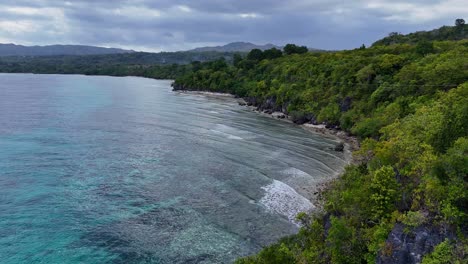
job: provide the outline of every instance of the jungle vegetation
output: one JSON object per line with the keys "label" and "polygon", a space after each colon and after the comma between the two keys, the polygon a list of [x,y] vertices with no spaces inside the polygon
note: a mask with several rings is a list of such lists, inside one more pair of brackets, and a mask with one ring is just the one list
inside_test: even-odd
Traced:
{"label": "jungle vegetation", "polygon": [[457,19],[457,26],[437,29],[431,33],[421,32],[407,35],[393,34],[369,47],[363,46],[354,50],[320,53],[308,53],[296,48],[290,52],[274,50],[252,50],[246,57],[236,56],[232,65],[222,60],[203,63],[192,63],[190,72],[176,79],[174,89],[201,90],[231,93],[246,98],[248,102],[263,109],[268,108],[285,112],[297,122],[323,123],[332,128],[343,130],[360,138],[361,148],[354,155],[356,163],[347,167],[343,175],[331,183],[321,195],[323,210],[312,215],[301,214],[297,217],[303,224],[300,232],[264,249],[257,255],[241,259],[238,263],[374,263],[378,260],[392,255],[394,249],[388,237],[396,225],[403,225],[409,237],[421,226],[437,230],[446,238],[423,257],[423,263],[466,263],[467,256],[468,204],[468,42],[466,38],[467,26]]}

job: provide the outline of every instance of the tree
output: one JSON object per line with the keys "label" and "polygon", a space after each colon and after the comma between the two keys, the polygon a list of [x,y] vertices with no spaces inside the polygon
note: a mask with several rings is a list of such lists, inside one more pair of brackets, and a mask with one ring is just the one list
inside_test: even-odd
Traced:
{"label": "tree", "polygon": [[362,263],[359,256],[361,252],[360,245],[362,245],[356,237],[356,232],[354,228],[348,225],[345,219],[332,216],[330,220],[331,226],[328,232],[328,237],[326,238],[327,246],[327,250],[331,258],[331,263]]}
{"label": "tree", "polygon": [[399,185],[395,178],[395,173],[392,167],[388,166],[384,166],[379,169],[373,173],[373,176],[370,183],[371,193],[370,199],[373,205],[372,210],[376,219],[378,219],[382,217],[386,217],[389,213],[393,211],[395,207],[394,205],[398,198]]}
{"label": "tree", "polygon": [[294,44],[287,44],[283,49],[283,50],[286,55],[295,54],[301,54],[306,53],[308,52],[308,48],[305,46],[298,46]]}
{"label": "tree", "polygon": [[394,44],[399,42],[399,40],[404,36],[397,32],[390,32],[387,38],[382,39],[384,45],[389,45]]}
{"label": "tree", "polygon": [[256,61],[260,61],[264,59],[264,55],[262,50],[258,49],[253,49],[248,53],[247,58],[247,59]]}
{"label": "tree", "polygon": [[224,58],[221,58],[215,61],[211,62],[211,68],[215,71],[219,71],[227,68],[228,66]]}
{"label": "tree", "polygon": [[416,48],[416,52],[420,55],[424,56],[426,55],[434,52],[434,47],[432,42],[428,41],[421,41],[417,44]]}
{"label": "tree", "polygon": [[273,59],[281,57],[283,54],[281,50],[274,48],[270,48],[272,49],[265,50],[264,53],[264,58],[267,59]]}
{"label": "tree", "polygon": [[463,27],[465,24],[465,20],[463,19],[459,19],[461,18],[455,20],[455,26],[459,27]]}
{"label": "tree", "polygon": [[193,61],[192,63],[191,61],[192,69],[194,72],[198,71],[202,69],[202,65],[200,61]]}
{"label": "tree", "polygon": [[233,65],[237,67],[238,67],[242,60],[242,56],[241,55],[236,53],[236,54],[233,55]]}

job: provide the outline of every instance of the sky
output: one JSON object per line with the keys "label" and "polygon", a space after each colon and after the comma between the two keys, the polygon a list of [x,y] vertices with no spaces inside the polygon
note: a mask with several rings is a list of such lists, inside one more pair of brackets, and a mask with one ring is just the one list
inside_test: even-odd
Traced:
{"label": "sky", "polygon": [[219,45],[237,41],[246,41],[258,44],[272,43],[278,45],[293,43],[314,48],[333,50],[357,48],[362,44],[368,45],[392,32],[408,33],[420,30],[428,30],[445,25],[453,25],[456,18],[463,18],[467,21],[468,7],[467,0],[415,0],[411,1],[389,0],[200,0],[73,0],[0,0],[0,43],[10,43],[26,45],[74,44],[124,48],[142,51],[170,51],[187,50],[197,47]]}

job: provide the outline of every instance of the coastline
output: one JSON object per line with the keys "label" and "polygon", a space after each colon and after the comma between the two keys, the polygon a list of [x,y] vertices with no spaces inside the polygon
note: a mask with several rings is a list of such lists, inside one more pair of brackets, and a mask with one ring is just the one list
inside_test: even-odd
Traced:
{"label": "coastline", "polygon": [[[346,165],[351,165],[357,162],[353,156],[353,152],[359,149],[359,142],[357,138],[349,135],[343,131],[327,128],[325,124],[315,125],[309,123],[301,124],[295,124],[288,115],[282,112],[276,112],[260,111],[254,106],[249,106],[243,98],[239,98],[232,94],[202,91],[176,90],[175,92],[186,94],[201,95],[221,99],[229,99],[237,102],[240,106],[245,107],[250,111],[254,112],[259,115],[267,117],[276,120],[293,124],[305,130],[310,133],[317,134],[340,142],[336,145],[342,145],[342,150],[334,150],[343,153],[343,157],[346,164],[343,168],[326,179],[308,183],[302,182],[297,182],[294,176],[290,180],[283,182],[279,182],[275,180],[269,185],[262,188],[267,192],[260,202],[270,210],[286,216],[292,223],[299,226],[299,223],[295,220],[295,216],[303,209],[309,208],[306,211],[310,213],[322,210],[323,206],[320,200],[321,192],[328,188],[329,184],[343,173]],[[297,201],[303,199],[308,200],[300,202],[304,205],[308,203],[307,207],[298,205]],[[310,176],[306,173],[302,171],[298,174],[303,173]],[[272,200],[268,200],[272,197],[276,198]]]}
{"label": "coastline", "polygon": [[232,94],[226,93],[215,92],[201,91],[182,90],[173,90],[174,92],[187,94],[204,95],[212,97],[231,98],[236,98],[236,96]]}
{"label": "coastline", "polygon": [[[360,148],[360,144],[358,139],[356,137],[348,135],[345,131],[328,128],[323,124],[315,125],[308,123],[304,124],[296,124],[298,126],[307,131],[337,140],[344,144],[345,161],[349,164],[354,164],[356,161],[353,156],[352,153]],[[256,113],[260,115],[264,116],[280,121],[287,122],[293,124],[294,123],[288,115],[282,112],[274,112],[270,113],[258,110],[256,106],[249,106],[243,98],[239,98],[232,94],[228,93],[202,91],[180,90],[174,90],[174,92],[189,94],[202,95],[211,97],[216,98],[231,98],[237,101],[240,106],[243,106]]]}
{"label": "coastline", "polygon": [[353,164],[356,162],[352,154],[354,151],[358,150],[360,146],[357,138],[352,136],[347,135],[344,131],[327,128],[324,124],[314,125],[309,123],[301,124],[295,124],[288,115],[282,112],[264,113],[266,112],[258,111],[255,107],[251,106],[247,106],[249,109],[258,114],[264,116],[277,120],[294,124],[299,127],[311,133],[318,134],[332,139],[337,140],[344,145],[343,151],[342,151],[345,155],[345,161],[349,164]]}

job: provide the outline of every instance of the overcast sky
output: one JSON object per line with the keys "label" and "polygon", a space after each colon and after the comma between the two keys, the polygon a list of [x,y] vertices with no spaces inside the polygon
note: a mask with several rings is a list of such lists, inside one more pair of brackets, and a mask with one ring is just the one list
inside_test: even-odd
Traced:
{"label": "overcast sky", "polygon": [[207,45],[217,45],[237,41],[247,41],[259,44],[271,43],[279,45],[294,43],[322,49],[348,49],[357,47],[364,43],[368,45],[391,32],[407,33],[417,30],[427,30],[445,25],[452,25],[456,19],[468,14],[468,0],[415,0],[411,1],[389,0],[206,0],[73,0],[0,0],[0,43],[11,43],[27,45],[66,44],[79,44],[126,48],[149,51],[167,51],[184,50]]}

